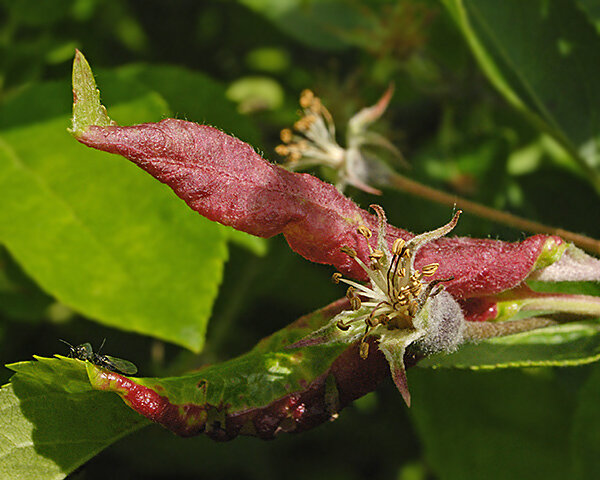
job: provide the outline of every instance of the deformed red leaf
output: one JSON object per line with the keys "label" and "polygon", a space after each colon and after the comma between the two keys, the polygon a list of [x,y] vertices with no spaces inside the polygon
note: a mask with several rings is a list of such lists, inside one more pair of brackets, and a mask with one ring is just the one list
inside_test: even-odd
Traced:
{"label": "deformed red leaf", "polygon": [[[118,393],[129,406],[142,415],[183,437],[205,434],[214,440],[223,441],[230,440],[240,435],[255,436],[264,439],[272,439],[281,432],[300,433],[335,418],[342,409],[358,398],[374,390],[383,379],[389,376],[389,367],[382,353],[372,341],[373,352],[366,361],[360,357],[357,343],[350,346],[336,357],[325,372],[312,380],[301,391],[295,391],[276,399],[268,404],[236,411],[225,401],[217,405],[188,403],[174,403],[169,398],[169,392],[141,384],[137,380],[91,365],[87,368],[93,388]],[[328,317],[335,311],[339,311],[340,302],[336,302],[321,310],[322,315]],[[408,367],[416,364],[416,357],[409,356],[406,360]],[[301,327],[304,321],[302,317],[289,327]]]}
{"label": "deformed red leaf", "polygon": [[[249,145],[214,128],[180,120],[167,119],[160,122],[127,127],[90,127],[78,140],[91,147],[124,156],[169,186],[193,209],[210,219],[260,237],[270,237],[283,232],[293,249],[309,260],[338,266],[345,271],[356,269],[354,263],[338,249],[346,244],[363,251],[362,238],[356,234],[356,227],[361,224],[375,225],[373,217],[359,208],[349,199],[340,194],[335,188],[308,174],[293,173],[267,162]],[[407,232],[391,227],[393,237],[409,237]]]}
{"label": "deformed red leaf", "polygon": [[545,250],[557,250],[564,241],[558,236],[536,235],[519,242],[508,242],[486,239],[474,239],[466,237],[442,238],[423,247],[421,257],[417,259],[417,266],[438,261],[440,265],[435,278],[444,278],[453,277],[454,281],[448,282],[446,289],[454,296],[459,299],[495,294],[517,286],[530,274],[539,258]]}
{"label": "deformed red leaf", "polygon": [[[308,174],[293,173],[266,161],[249,145],[214,128],[176,119],[167,119],[160,122],[127,127],[111,126],[92,126],[77,136],[79,141],[91,147],[126,157],[167,185],[193,209],[210,219],[260,237],[270,237],[282,232],[293,250],[311,261],[332,265],[345,274],[361,280],[366,280],[364,273],[352,259],[340,251],[341,246],[350,246],[364,260],[368,255],[366,240],[356,230],[361,224],[376,232],[376,217],[363,210],[332,186]],[[445,285],[447,290],[459,299],[498,293],[518,285],[528,276],[544,250],[556,250],[562,242],[561,238],[536,235],[521,242],[511,243],[486,239],[446,238],[432,242],[421,249],[416,261],[417,267],[434,262],[441,263],[435,278],[454,278]],[[412,233],[388,225],[387,239],[391,244],[397,237],[412,238]],[[375,247],[376,237],[370,240]]]}

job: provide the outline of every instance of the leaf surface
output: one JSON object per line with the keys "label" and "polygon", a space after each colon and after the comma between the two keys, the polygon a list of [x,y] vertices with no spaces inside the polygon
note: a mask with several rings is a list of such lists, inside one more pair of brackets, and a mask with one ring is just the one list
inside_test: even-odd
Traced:
{"label": "leaf surface", "polygon": [[350,43],[344,38],[350,35],[352,30],[365,26],[365,13],[353,4],[337,0],[314,1],[288,0],[284,1],[274,0],[241,0],[241,3],[273,22],[283,33],[310,47],[326,50],[341,50],[349,47]]}
{"label": "leaf surface", "polygon": [[[470,478],[502,479],[511,478],[542,478],[550,480],[572,478],[569,436],[576,399],[576,386],[565,377],[573,376],[574,369],[564,370],[538,369],[527,371],[472,372],[450,371],[436,371],[413,369],[409,374],[413,397],[411,412],[424,448],[425,458],[438,478],[442,480],[464,479],[466,470]],[[563,376],[554,375],[563,372]]]}
{"label": "leaf surface", "polygon": [[424,367],[443,367],[485,369],[539,366],[574,366],[593,362],[600,359],[600,320],[589,320],[548,327],[540,329],[488,340],[475,344],[468,344],[461,347],[457,352],[447,355],[436,355],[425,359],[418,365]]}
{"label": "leaf surface", "polygon": [[31,279],[26,276],[6,251],[4,248],[0,248],[0,312],[9,319],[16,320],[35,321],[40,320],[45,317],[47,309],[53,301],[51,297],[42,292],[36,284]]}
{"label": "leaf surface", "polygon": [[[187,436],[203,433],[220,440],[230,439],[240,434],[271,438],[281,431],[301,430],[316,421],[320,423],[338,411],[341,405],[365,393],[360,380],[353,382],[353,376],[335,381],[337,369],[347,371],[349,364],[339,360],[348,346],[321,346],[302,349],[288,349],[289,346],[312,330],[326,323],[340,307],[333,305],[304,317],[263,340],[251,351],[239,357],[182,376],[162,378],[129,378],[88,365],[89,380],[98,389],[116,392],[136,411],[180,435]],[[373,374],[367,381],[371,389],[388,373],[387,366],[377,354],[370,360],[359,365]],[[339,367],[333,367],[337,360]]]}
{"label": "leaf surface", "polygon": [[[197,351],[202,348],[207,322],[222,276],[223,263],[227,255],[224,232],[219,227],[189,211],[165,189],[134,168],[78,146],[67,132],[69,87],[66,82],[36,86],[20,97],[3,105],[0,126],[0,239],[24,270],[45,290],[73,309],[104,324],[161,338]],[[159,96],[135,83],[130,83],[105,75],[107,86],[106,99],[113,104],[114,117],[127,121],[160,117],[166,114],[166,106]],[[37,100],[43,103],[41,119],[36,118],[38,110],[31,104]],[[9,120],[13,114],[21,120],[13,127]],[[27,120],[25,112],[33,112]]]}
{"label": "leaf surface", "polygon": [[548,2],[541,0],[522,2],[518,0],[497,1],[493,0],[442,0],[460,29],[483,71],[491,82],[506,99],[529,118],[537,127],[553,136],[570,154],[579,166],[580,173],[584,173],[596,188],[600,188],[600,155],[598,147],[598,132],[600,128],[600,91],[595,80],[600,74],[600,40],[597,31],[576,3],[563,0]]}
{"label": "leaf surface", "polygon": [[578,404],[574,414],[572,436],[571,436],[575,478],[585,479],[595,477],[600,470],[600,413],[598,409],[598,399],[600,395],[600,366],[595,364],[589,377],[579,393],[578,398]]}
{"label": "leaf surface", "polygon": [[11,379],[11,383],[0,388],[0,428],[2,435],[0,442],[0,477],[23,480],[61,479],[112,443],[147,424],[147,420],[127,408],[116,396],[93,390],[88,380],[83,362],[65,358],[50,359],[38,357],[36,362],[22,362],[8,366],[17,373]]}
{"label": "leaf surface", "polygon": [[[0,446],[0,452],[7,459],[4,463],[9,472],[25,468],[22,461],[27,454],[27,462],[37,469],[35,475],[45,468],[55,476],[41,475],[37,478],[60,478],[125,434],[145,425],[147,421],[135,413],[115,395],[97,390],[116,392],[136,411],[180,435],[187,436],[204,432],[215,439],[226,440],[239,435],[252,435],[270,439],[280,432],[305,430],[327,421],[348,403],[374,389],[379,382],[389,374],[389,368],[381,355],[373,354],[366,362],[359,358],[358,349],[334,346],[305,349],[291,349],[285,348],[311,330],[328,321],[342,307],[340,301],[304,317],[262,341],[251,351],[237,358],[178,377],[166,378],[140,378],[126,377],[85,362],[64,357],[52,358],[36,357],[37,361],[16,363],[8,366],[17,373],[1,391],[6,406],[0,420],[6,439]],[[71,441],[81,446],[66,450],[64,444]]]}

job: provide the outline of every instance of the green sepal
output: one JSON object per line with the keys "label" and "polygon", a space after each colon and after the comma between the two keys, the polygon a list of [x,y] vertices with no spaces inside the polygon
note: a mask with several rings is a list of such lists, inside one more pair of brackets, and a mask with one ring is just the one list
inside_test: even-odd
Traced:
{"label": "green sepal", "polygon": [[545,268],[557,262],[563,255],[569,246],[569,244],[565,242],[559,243],[554,237],[549,237],[544,244],[540,254],[537,258],[533,268],[533,271]]}
{"label": "green sepal", "polygon": [[387,339],[383,335],[379,342],[379,350],[381,350],[389,364],[394,383],[401,394],[407,406],[410,406],[411,399],[406,374],[404,360],[405,351],[407,346],[414,341],[414,332],[402,331],[401,335],[392,335],[387,334]]}
{"label": "green sepal", "polygon": [[[370,309],[364,306],[355,311],[348,310],[340,313],[330,320],[328,324],[321,328],[316,330],[293,344],[289,348],[296,348],[320,345],[343,344],[348,344],[357,341],[365,332],[366,326],[363,319],[370,313]],[[338,326],[340,322],[348,326],[347,330]]]}

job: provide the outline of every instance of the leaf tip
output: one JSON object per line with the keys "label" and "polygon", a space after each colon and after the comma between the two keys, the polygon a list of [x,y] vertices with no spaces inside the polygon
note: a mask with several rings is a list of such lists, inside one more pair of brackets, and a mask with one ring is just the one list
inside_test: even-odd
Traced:
{"label": "leaf tip", "polygon": [[73,64],[72,80],[73,98],[73,107],[72,126],[69,130],[74,137],[80,138],[91,125],[103,126],[115,125],[108,115],[105,108],[100,101],[100,95],[91,68],[84,55],[76,48]]}

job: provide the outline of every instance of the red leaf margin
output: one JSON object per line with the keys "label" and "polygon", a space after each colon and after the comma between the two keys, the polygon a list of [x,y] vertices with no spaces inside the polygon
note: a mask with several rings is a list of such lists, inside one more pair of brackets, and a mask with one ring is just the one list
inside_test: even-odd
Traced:
{"label": "red leaf margin", "polygon": [[[377,348],[374,341],[370,339],[372,352],[365,361],[360,357],[358,344],[351,345],[334,360],[328,369],[309,383],[303,390],[290,393],[266,405],[233,412],[225,402],[219,405],[205,404],[174,404],[159,390],[137,383],[135,379],[88,364],[88,375],[95,389],[118,393],[129,406],[137,412],[180,436],[187,437],[204,434],[217,441],[229,441],[240,435],[254,436],[263,439],[271,439],[282,433],[301,433],[336,418],[339,411],[357,399],[374,390],[383,379],[389,377],[389,366],[383,355]],[[303,328],[310,317],[318,315],[326,321],[348,307],[347,299],[343,298],[297,320],[284,329]],[[415,365],[418,358],[408,352],[405,358],[407,367]],[[328,384],[332,384],[335,394],[330,394]]]}

